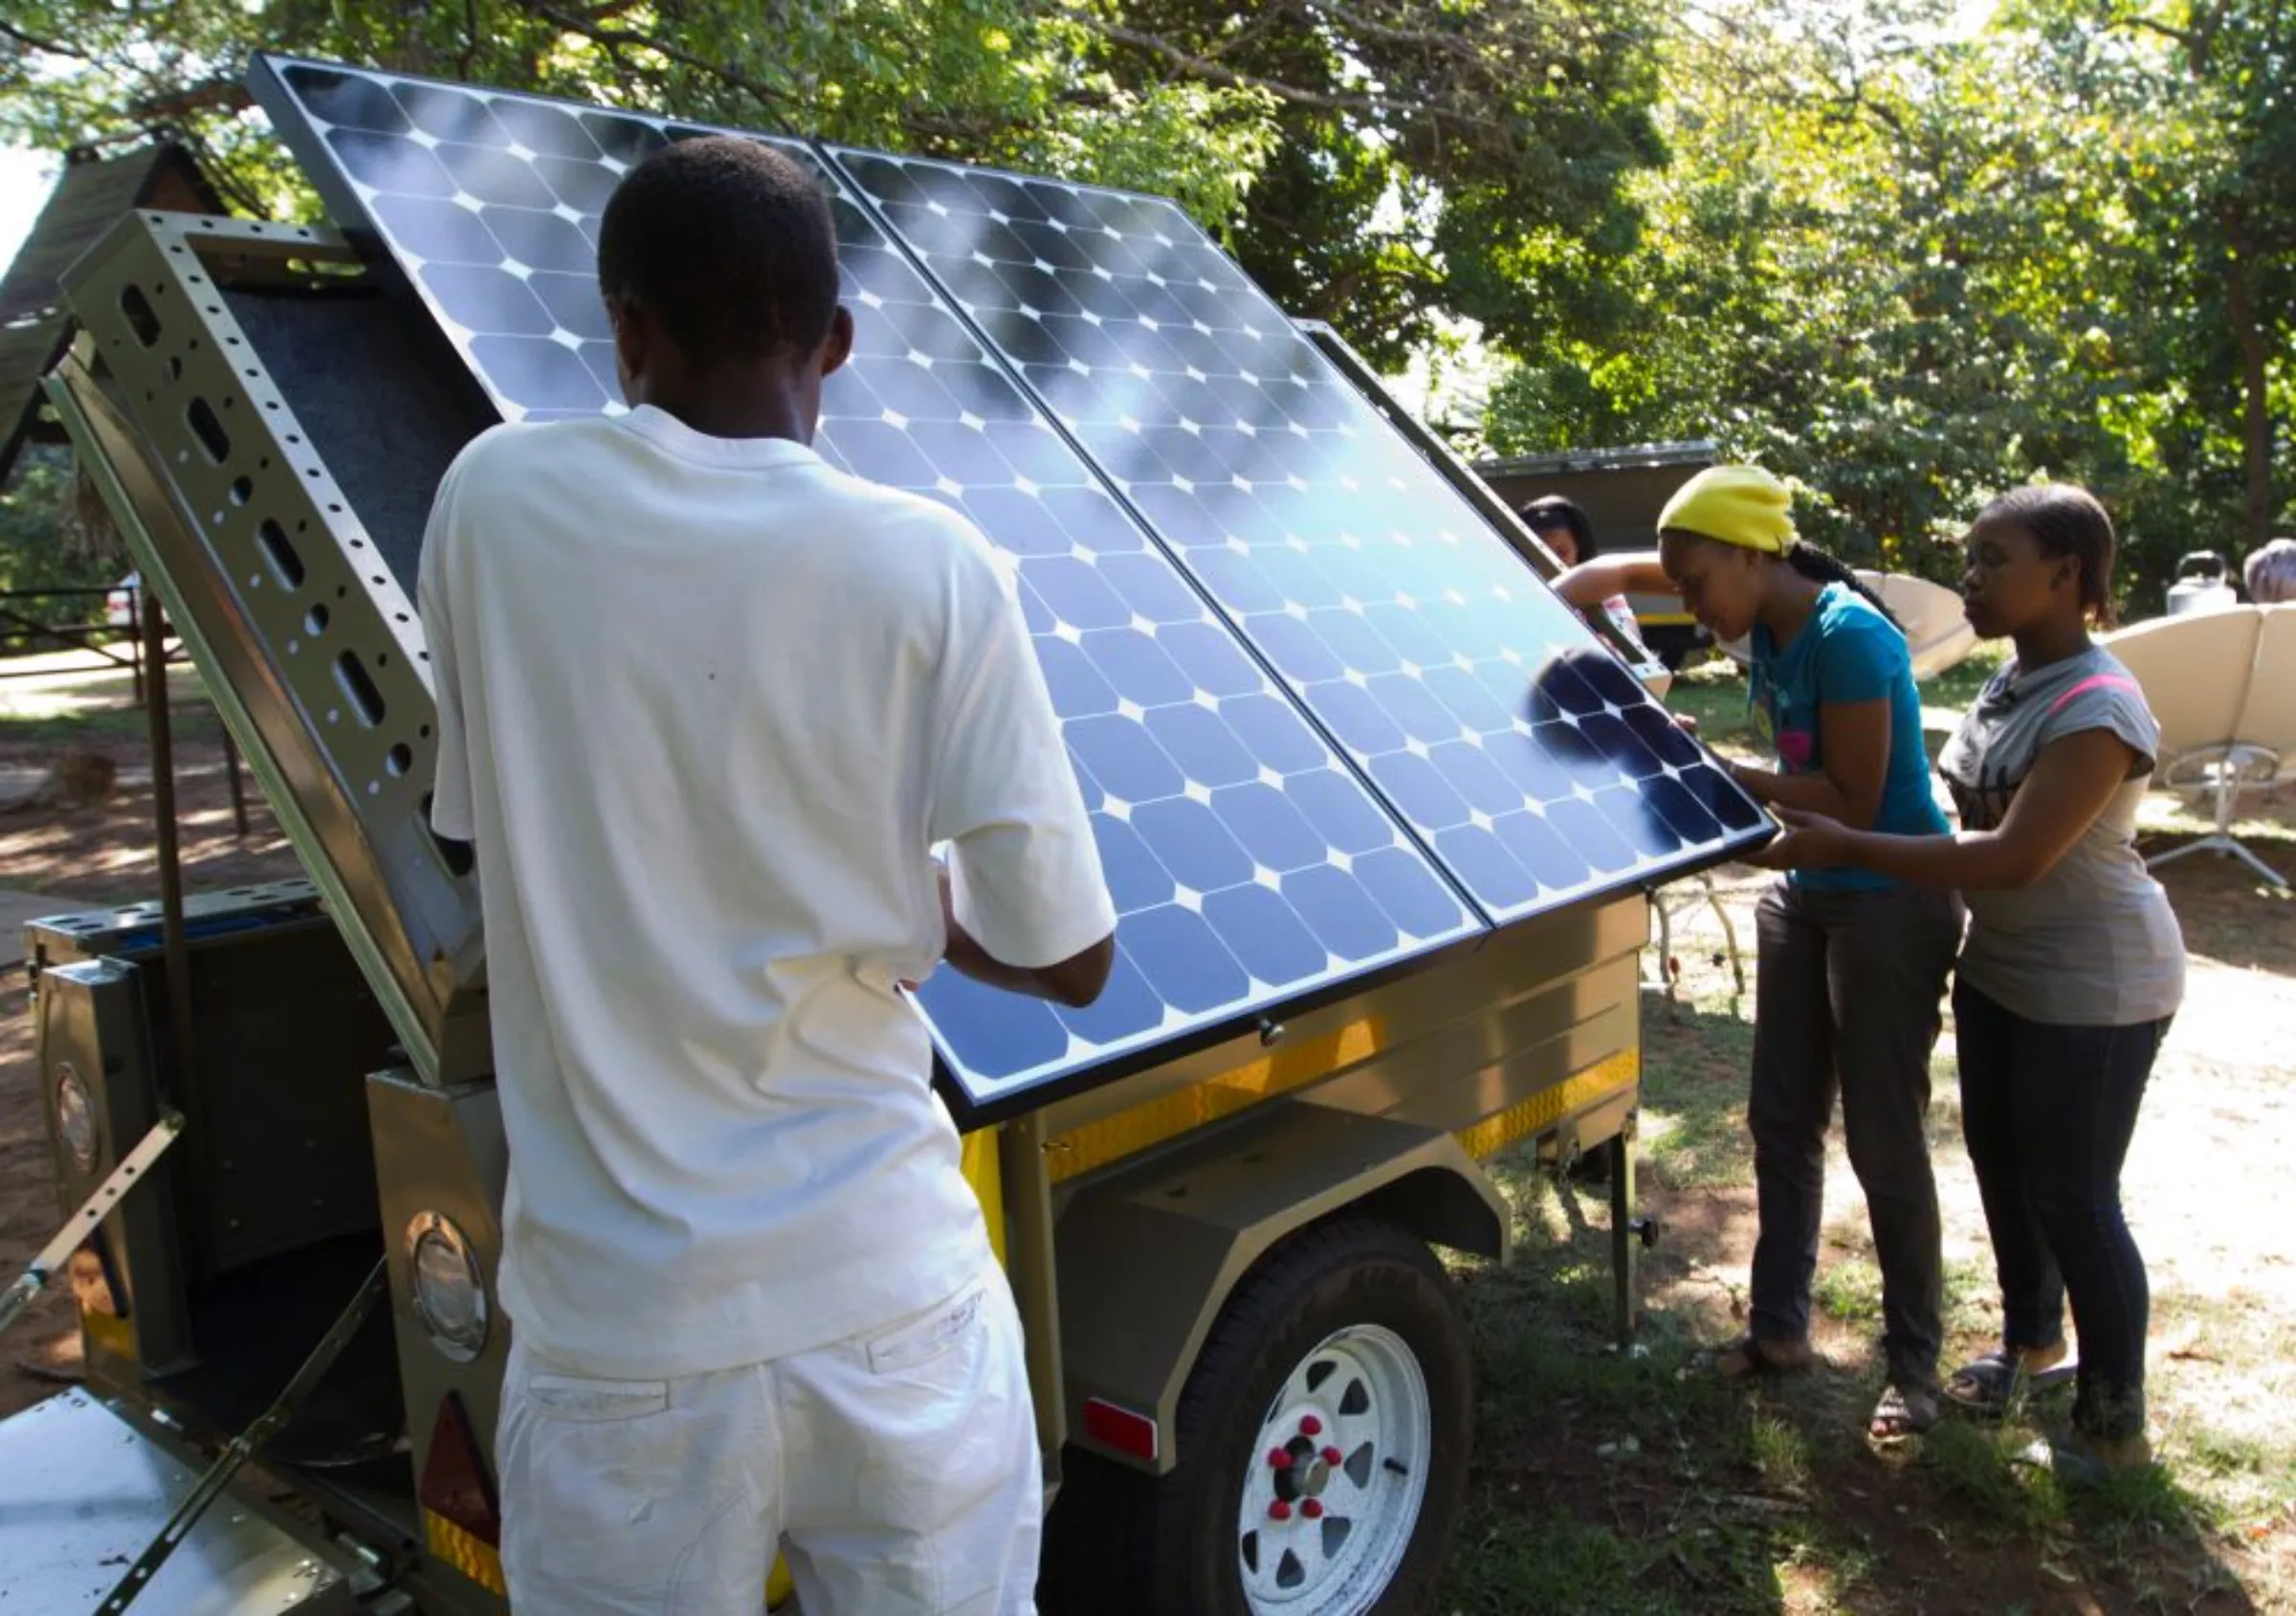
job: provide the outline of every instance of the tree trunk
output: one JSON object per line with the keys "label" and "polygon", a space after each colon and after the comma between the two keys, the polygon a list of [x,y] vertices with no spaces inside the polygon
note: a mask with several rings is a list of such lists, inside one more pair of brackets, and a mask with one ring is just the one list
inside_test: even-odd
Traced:
{"label": "tree trunk", "polygon": [[2274,510],[2272,462],[2272,438],[2268,393],[2269,343],[2257,317],[2250,277],[2252,262],[2245,224],[2237,214],[2227,221],[2227,237],[2233,253],[2227,275],[2227,311],[2239,355],[2243,402],[2241,436],[2245,492],[2243,510],[2244,549],[2252,550],[2270,541]]}

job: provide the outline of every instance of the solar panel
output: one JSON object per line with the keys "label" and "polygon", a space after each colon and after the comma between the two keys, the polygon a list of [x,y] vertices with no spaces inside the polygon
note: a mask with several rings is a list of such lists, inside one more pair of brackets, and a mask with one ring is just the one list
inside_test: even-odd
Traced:
{"label": "solar panel", "polygon": [[1218,605],[1491,919],[1505,921],[1723,856],[1765,835],[1768,822],[1486,523],[1181,210],[1168,201],[938,162],[831,147],[828,153]]}
{"label": "solar panel", "polygon": [[[857,317],[854,359],[828,383],[819,450],[833,465],[962,509],[1017,564],[1028,621],[1086,798],[1119,913],[1119,961],[1105,995],[1080,1011],[997,992],[941,971],[920,996],[945,1064],[973,1107],[989,1107],[1073,1072],[1115,1070],[1121,1057],[1218,1030],[1478,932],[1481,921],[1155,542],[918,272],[803,146],[766,141],[812,167],[831,191],[847,299]],[[529,421],[620,410],[612,348],[593,273],[598,219],[620,173],[667,141],[714,130],[499,92],[268,57],[257,93],[342,221],[373,230],[505,417]]]}

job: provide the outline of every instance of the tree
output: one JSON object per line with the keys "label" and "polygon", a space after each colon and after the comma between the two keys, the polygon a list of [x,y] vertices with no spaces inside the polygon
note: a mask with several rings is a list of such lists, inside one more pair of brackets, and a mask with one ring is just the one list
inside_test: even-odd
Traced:
{"label": "tree", "polygon": [[[0,590],[91,588],[114,584],[130,564],[81,541],[76,529],[77,488],[70,452],[54,446],[29,445],[22,451],[11,475],[0,488]],[[11,609],[16,616],[51,623],[84,623],[99,615],[100,601],[78,599],[61,602],[21,603]]]}
{"label": "tree", "polygon": [[2023,0],[2007,16],[2046,47],[2051,67],[2067,95],[2116,113],[2126,135],[2119,172],[2143,248],[2136,269],[2165,383],[2182,391],[2193,414],[2161,425],[2161,455],[2199,484],[2213,481],[2212,438],[2236,446],[2240,491],[2237,532],[2249,548],[2269,539],[2281,504],[2274,468],[2288,444],[2291,379],[2285,357],[2296,335],[2296,11],[2280,0]]}
{"label": "tree", "polygon": [[99,0],[19,0],[16,20],[0,25],[0,133],[59,146],[165,123],[182,127],[251,211],[310,213],[317,206],[250,116],[235,76],[253,45],[674,113],[694,119],[1011,166],[1170,195],[1232,242],[1247,265],[1292,313],[1330,319],[1380,363],[1399,367],[1445,317],[1468,316],[1506,335],[1601,316],[1601,267],[1632,248],[1637,220],[1621,188],[1624,176],[1662,158],[1647,113],[1655,89],[1655,0],[487,0],[412,7],[294,0],[175,0],[161,12]]}
{"label": "tree", "polygon": [[1502,345],[1560,324],[1600,323],[1623,308],[1605,295],[1608,269],[1632,252],[1641,219],[1624,188],[1629,175],[1665,160],[1653,121],[1660,10],[1648,0],[1137,0],[1086,23],[1108,42],[1108,62],[1121,82],[1139,86],[1171,77],[1264,88],[1276,100],[1281,144],[1247,202],[1236,249],[1247,268],[1292,313],[1330,321],[1376,364],[1396,370],[1448,319],[1471,319]]}
{"label": "tree", "polygon": [[[1650,225],[1623,280],[1638,309],[1635,343],[1608,345],[1561,332],[1531,344],[1492,400],[1485,432],[1502,450],[1711,434],[1733,455],[1760,458],[1802,484],[1805,528],[1861,559],[1946,574],[1956,564],[1950,542],[1990,492],[2041,476],[2087,482],[2108,500],[2123,523],[2126,584],[2154,588],[2180,553],[2229,528],[2241,406],[2226,295],[2208,291],[2227,257],[2213,247],[2211,153],[2233,150],[2136,73],[2159,50],[2085,20],[2041,30],[2026,16],[1973,41],[1944,41],[1908,30],[1914,7],[1890,17],[1867,11],[1863,38],[1790,27],[1747,11],[1671,46],[1661,127],[1676,155],[1639,189]],[[2266,413],[2286,420],[2287,376],[2267,365]]]}
{"label": "tree", "polygon": [[0,27],[0,134],[56,148],[167,128],[188,139],[237,204],[256,213],[310,213],[316,206],[284,155],[267,139],[239,81],[247,54],[257,47],[637,108],[734,126],[817,134],[853,144],[1010,163],[1095,182],[1155,188],[1177,199],[1217,229],[1233,218],[1272,145],[1271,98],[1254,87],[1181,80],[1126,87],[1092,63],[1098,37],[1063,8],[1017,0],[658,0],[652,4],[544,0],[469,0],[444,5],[322,4],[318,0],[178,0],[163,9],[114,6],[106,0],[20,0]]}

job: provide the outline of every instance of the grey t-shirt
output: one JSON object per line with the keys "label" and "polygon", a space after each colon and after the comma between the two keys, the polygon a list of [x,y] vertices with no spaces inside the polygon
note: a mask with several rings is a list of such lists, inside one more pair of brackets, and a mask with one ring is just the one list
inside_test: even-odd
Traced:
{"label": "grey t-shirt", "polygon": [[2156,762],[2159,729],[2133,676],[2102,647],[2026,673],[2014,660],[1991,680],[1945,748],[1938,762],[1967,830],[1995,830],[2043,748],[2065,735],[2107,728],[2138,753],[2137,766],[2083,835],[2041,879],[2024,890],[1965,893],[1971,922],[1958,967],[1960,980],[2025,1019],[2058,1026],[2132,1026],[2163,1019],[2177,1010],[2184,991],[2185,953],[2179,925],[2163,888],[2150,874],[2135,848],[2135,819]]}

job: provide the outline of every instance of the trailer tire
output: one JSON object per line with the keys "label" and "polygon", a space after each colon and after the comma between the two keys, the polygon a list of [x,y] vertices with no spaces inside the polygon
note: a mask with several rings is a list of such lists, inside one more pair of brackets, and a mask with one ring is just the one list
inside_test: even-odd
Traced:
{"label": "trailer tire", "polygon": [[[1064,1484],[1049,1523],[1041,1600],[1050,1616],[1249,1616],[1278,1608],[1303,1616],[1411,1616],[1431,1606],[1463,1499],[1472,1430],[1472,1366],[1464,1321],[1448,1278],[1424,1241],[1383,1220],[1345,1217],[1306,1229],[1275,1247],[1237,1283],[1207,1336],[1178,1405],[1178,1468],[1157,1477],[1071,1446],[1064,1454]],[[1286,1439],[1298,1455],[1292,1466],[1273,1463]],[[1246,1582],[1281,1596],[1255,1605]],[[1261,1516],[1288,1493],[1283,1520]],[[1330,1595],[1310,1600],[1316,1579],[1329,1579]]]}

